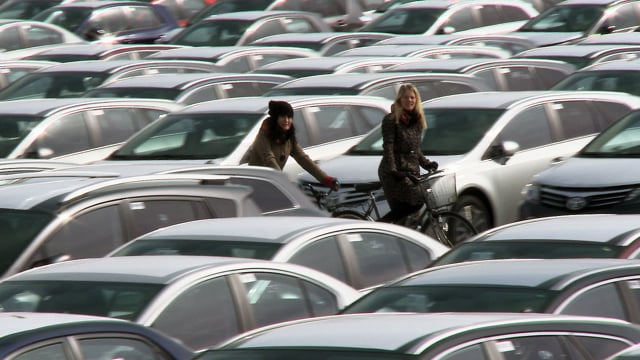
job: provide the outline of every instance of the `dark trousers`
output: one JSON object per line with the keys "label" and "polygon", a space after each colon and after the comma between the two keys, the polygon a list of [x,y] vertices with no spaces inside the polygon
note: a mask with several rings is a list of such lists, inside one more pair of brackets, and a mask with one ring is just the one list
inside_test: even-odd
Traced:
{"label": "dark trousers", "polygon": [[416,205],[400,201],[396,201],[391,199],[387,199],[389,206],[391,210],[386,214],[376,221],[391,223],[396,223],[408,216],[419,210],[423,206],[420,204]]}

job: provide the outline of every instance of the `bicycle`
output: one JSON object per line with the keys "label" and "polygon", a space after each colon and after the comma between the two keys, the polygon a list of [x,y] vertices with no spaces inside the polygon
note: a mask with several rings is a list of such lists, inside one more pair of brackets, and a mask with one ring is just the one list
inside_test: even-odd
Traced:
{"label": "bicycle", "polygon": [[328,211],[332,217],[363,220],[374,221],[380,217],[380,212],[377,206],[375,192],[382,187],[380,182],[371,182],[367,183],[361,183],[354,186],[354,191],[367,194],[367,198],[365,202],[358,201],[359,204],[364,204],[364,210],[359,210],[352,206],[348,205],[344,202],[339,202],[339,198],[331,197],[333,190],[323,191],[317,189],[311,184],[307,183],[303,186],[309,190],[314,198],[316,203],[319,208]]}
{"label": "bicycle", "polygon": [[424,205],[419,211],[417,216],[413,214],[406,217],[403,225],[413,228],[421,232],[431,236],[442,243],[451,247],[457,243],[477,233],[477,231],[471,222],[463,216],[451,210],[451,209],[457,198],[457,194],[455,177],[455,173],[449,172],[442,170],[433,170],[419,176],[408,175],[408,177],[414,184],[418,185],[424,201]]}

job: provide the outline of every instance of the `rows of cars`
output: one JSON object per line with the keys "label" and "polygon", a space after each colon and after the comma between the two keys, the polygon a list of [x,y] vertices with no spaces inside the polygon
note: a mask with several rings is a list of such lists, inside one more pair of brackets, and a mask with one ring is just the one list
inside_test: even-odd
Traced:
{"label": "rows of cars", "polygon": [[[318,1],[227,0],[93,1],[62,0],[23,24],[24,34],[43,34],[35,25],[50,25],[49,38],[0,53],[0,75],[0,142],[6,153],[0,172],[0,355],[11,360],[54,359],[221,359],[440,359],[445,360],[622,359],[640,352],[640,305],[638,301],[638,215],[573,215],[585,212],[637,212],[633,162],[640,96],[635,77],[638,70],[635,13],[640,2],[631,0],[566,0],[560,3],[507,0],[412,1],[352,0]],[[450,249],[426,235],[397,225],[329,217],[302,189],[305,182],[324,188],[290,161],[283,172],[242,164],[266,113],[268,100],[286,100],[293,105],[298,140],[323,170],[342,181],[336,200],[356,206],[365,196],[355,191],[357,184],[374,181],[382,147],[379,125],[403,82],[413,83],[420,91],[427,120],[422,152],[442,167],[456,172],[458,199],[452,209],[469,218],[481,233]],[[0,0],[0,19],[16,3]],[[56,29],[76,34],[62,41]],[[10,73],[17,63],[33,67]]]}

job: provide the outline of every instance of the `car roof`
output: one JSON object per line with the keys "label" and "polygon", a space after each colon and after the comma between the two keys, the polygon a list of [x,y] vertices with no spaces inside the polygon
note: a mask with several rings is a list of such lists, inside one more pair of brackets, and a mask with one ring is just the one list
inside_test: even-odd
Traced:
{"label": "car roof", "polygon": [[[516,323],[525,324],[550,323],[561,324],[572,319],[580,324],[571,326],[574,330],[583,325],[582,331],[591,323],[603,328],[608,325],[628,327],[628,323],[614,319],[531,313],[371,313],[367,314],[347,314],[313,318],[277,324],[245,333],[221,345],[217,348],[243,349],[277,347],[312,348],[336,348],[376,350],[410,354],[417,354],[443,340],[462,336],[467,333],[490,329],[508,328]],[[625,330],[618,330],[633,338],[638,338],[638,328],[630,326]],[[558,330],[560,326],[556,325],[554,329]]]}
{"label": "car roof", "polygon": [[62,262],[49,266],[34,268],[14,275],[2,281],[36,281],[40,280],[57,281],[103,281],[134,282],[160,284],[167,284],[178,278],[200,270],[217,268],[224,269],[238,265],[243,266],[247,265],[256,267],[273,266],[277,267],[284,264],[263,260],[243,258],[181,255],[154,255],[148,256],[105,257],[101,258],[81,259]]}
{"label": "car roof", "polygon": [[252,81],[253,80],[277,80],[282,82],[294,79],[288,75],[252,73],[181,73],[177,74],[160,74],[135,76],[116,80],[102,85],[95,89],[113,88],[134,87],[157,88],[186,88],[201,83],[220,82],[236,80]]}
{"label": "car roof", "polygon": [[159,44],[118,44],[96,43],[87,43],[85,44],[80,44],[61,47],[48,48],[32,55],[32,56],[49,55],[99,55],[99,54],[115,52],[122,49],[139,49],[152,48],[156,47],[160,49],[164,48],[168,49],[173,46],[177,46],[179,45]]}
{"label": "car roof", "polygon": [[458,50],[477,50],[478,53],[487,52],[504,53],[505,57],[509,54],[504,50],[492,47],[487,47],[460,45],[426,44],[390,44],[388,45],[375,45],[359,47],[343,51],[336,54],[336,56],[409,56],[414,53],[430,50],[436,51],[445,49]]}
{"label": "car roof", "polygon": [[282,10],[255,10],[253,11],[242,11],[225,13],[212,15],[201,20],[202,21],[232,20],[253,21],[265,18],[284,15],[289,15],[300,14],[308,16],[312,15],[312,13],[302,11]]}
{"label": "car roof", "polygon": [[640,262],[629,261],[628,259],[591,259],[582,258],[580,259],[506,259],[464,262],[447,265],[437,266],[408,275],[403,278],[387,284],[389,286],[432,286],[439,285],[452,286],[461,285],[534,287],[539,289],[560,290],[581,278],[617,269],[627,269],[636,273],[640,272]]}
{"label": "car roof", "polygon": [[0,322],[2,325],[0,328],[0,338],[17,333],[54,326],[72,324],[76,325],[87,322],[96,323],[117,324],[128,323],[120,319],[86,315],[63,313],[48,313],[26,312],[0,312]]}
{"label": "car roof", "polygon": [[232,218],[222,218],[198,220],[166,227],[141,236],[140,239],[159,239],[184,238],[204,240],[218,240],[222,238],[242,242],[258,242],[284,244],[291,240],[292,236],[317,229],[333,225],[339,225],[352,224],[357,227],[359,220],[325,217],[299,216],[292,217],[284,216],[277,217],[254,217]]}
{"label": "car roof", "polygon": [[607,61],[591,65],[578,70],[579,72],[586,71],[640,71],[640,60],[633,60],[631,61]]}
{"label": "car roof", "polygon": [[467,77],[459,74],[439,73],[421,73],[417,72],[411,73],[392,73],[380,72],[378,73],[349,73],[338,76],[331,74],[316,75],[299,78],[278,85],[273,89],[284,88],[312,87],[325,88],[354,88],[361,89],[373,84],[383,82],[387,82],[416,81],[425,79],[432,79],[436,80],[443,79],[457,79]]}
{"label": "car roof", "polygon": [[631,240],[628,236],[640,234],[640,214],[585,214],[583,215],[572,215],[538,218],[520,221],[489,230],[473,238],[469,242],[480,241],[505,241],[521,239],[536,240],[552,240],[594,242],[621,245],[626,245]]}
{"label": "car roof", "polygon": [[125,98],[46,98],[42,99],[21,99],[9,101],[0,101],[0,114],[5,115],[32,115],[45,117],[56,111],[66,108],[71,108],[77,105],[86,104],[92,105],[114,103],[130,104],[138,102],[174,104],[173,102],[161,99],[147,99]]}
{"label": "car roof", "polygon": [[515,57],[540,56],[561,56],[584,57],[596,57],[603,53],[606,53],[610,51],[619,49],[640,50],[640,46],[636,45],[623,45],[601,44],[584,44],[582,45],[560,45],[546,46],[534,48],[518,53]]}
{"label": "car roof", "polygon": [[258,45],[264,43],[268,43],[272,41],[279,42],[297,42],[304,41],[313,42],[327,42],[336,39],[357,37],[356,38],[369,36],[381,38],[395,37],[395,34],[390,34],[375,32],[314,32],[312,33],[291,33],[270,35],[256,40],[254,44]]}
{"label": "car roof", "polygon": [[566,0],[553,6],[564,6],[585,5],[608,5],[622,3],[630,2],[630,0]]}
{"label": "car roof", "polygon": [[278,46],[243,45],[239,46],[209,46],[187,47],[163,50],[147,57],[148,60],[157,59],[171,59],[183,57],[188,58],[218,60],[222,58],[236,54],[258,52],[281,52],[307,54],[317,56],[317,52],[313,50],[304,48],[296,47]]}
{"label": "car roof", "polygon": [[[53,72],[107,72],[112,73],[125,68],[142,66],[148,64],[172,64],[167,60],[138,59],[136,60],[86,60],[55,64],[35,71],[34,73]],[[191,63],[194,61],[182,60],[172,60],[173,63]]]}
{"label": "car roof", "polygon": [[130,5],[140,5],[149,6],[149,4],[144,1],[131,1],[109,0],[102,1],[87,1],[69,2],[67,3],[63,2],[55,6],[55,8],[72,8],[76,7],[97,9],[98,8],[107,7],[115,5],[119,5],[123,6]]}

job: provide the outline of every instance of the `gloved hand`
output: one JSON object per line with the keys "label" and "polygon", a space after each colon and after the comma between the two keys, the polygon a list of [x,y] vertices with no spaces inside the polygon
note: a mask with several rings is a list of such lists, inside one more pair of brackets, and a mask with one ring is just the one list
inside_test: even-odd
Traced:
{"label": "gloved hand", "polygon": [[330,188],[334,191],[338,191],[339,189],[339,181],[335,178],[330,176],[326,176],[322,181],[324,185]]}
{"label": "gloved hand", "polygon": [[391,174],[396,180],[401,181],[406,177],[406,174],[402,172],[396,170],[392,170],[391,173]]}
{"label": "gloved hand", "polygon": [[436,171],[438,168],[439,164],[435,161],[428,161],[428,163],[424,166],[422,167],[426,170],[431,171]]}

